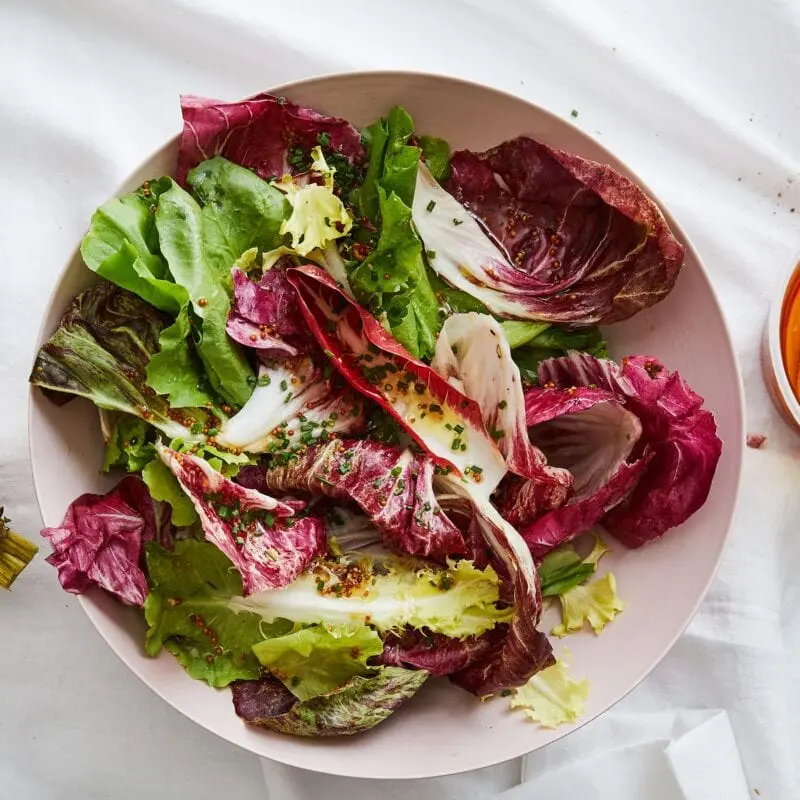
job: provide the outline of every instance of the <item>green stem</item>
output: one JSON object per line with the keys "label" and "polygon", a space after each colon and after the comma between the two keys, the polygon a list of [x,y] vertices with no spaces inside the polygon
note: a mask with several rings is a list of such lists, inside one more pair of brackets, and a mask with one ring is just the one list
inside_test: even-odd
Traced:
{"label": "green stem", "polygon": [[3,510],[0,506],[0,588],[9,589],[17,577],[33,558],[38,551],[38,547],[23,537],[16,534],[9,530],[8,521],[3,515]]}

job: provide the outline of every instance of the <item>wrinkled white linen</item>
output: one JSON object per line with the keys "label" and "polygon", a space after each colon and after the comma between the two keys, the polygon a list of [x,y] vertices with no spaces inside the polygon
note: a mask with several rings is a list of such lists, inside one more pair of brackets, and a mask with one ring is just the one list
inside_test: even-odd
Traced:
{"label": "wrinkled white linen", "polygon": [[[131,798],[327,798],[484,797],[508,790],[512,799],[568,796],[584,782],[589,759],[600,781],[618,780],[614,794],[583,792],[583,797],[715,797],[699,783],[704,771],[685,760],[702,751],[723,764],[730,800],[756,788],[768,800],[800,798],[797,775],[800,662],[798,492],[800,442],[776,416],[761,383],[758,348],[769,297],[800,241],[800,6],[788,0],[675,0],[669,3],[580,0],[407,0],[403,4],[346,0],[340,3],[271,3],[236,0],[70,0],[6,0],[0,6],[0,168],[4,201],[0,207],[0,362],[4,416],[0,431],[0,498],[20,529],[34,535],[40,524],[30,480],[25,433],[25,384],[38,323],[52,283],[93,213],[140,161],[179,129],[178,93],[235,98],[284,81],[331,71],[391,68],[446,72],[509,90],[569,118],[620,156],[650,184],[685,227],[704,259],[725,307],[744,372],[750,430],[768,435],[764,449],[748,451],[740,510],[720,573],[693,624],[654,673],[608,715],[528,760],[427,784],[359,784],[305,773],[264,762],[268,794],[257,760],[182,718],[139,683],[92,630],[73,598],[61,592],[50,568],[39,558],[0,606],[0,795],[21,799]],[[638,788],[638,796],[622,791],[623,780]],[[534,782],[513,789],[523,776]]]}

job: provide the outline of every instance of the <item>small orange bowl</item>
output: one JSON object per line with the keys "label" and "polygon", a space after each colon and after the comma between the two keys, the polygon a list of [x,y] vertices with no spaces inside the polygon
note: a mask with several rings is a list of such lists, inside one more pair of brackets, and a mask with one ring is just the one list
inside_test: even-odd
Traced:
{"label": "small orange bowl", "polygon": [[800,432],[800,403],[797,398],[800,393],[800,262],[794,264],[779,283],[779,287],[772,300],[762,343],[762,367],[768,392],[776,406],[786,420],[796,431]]}

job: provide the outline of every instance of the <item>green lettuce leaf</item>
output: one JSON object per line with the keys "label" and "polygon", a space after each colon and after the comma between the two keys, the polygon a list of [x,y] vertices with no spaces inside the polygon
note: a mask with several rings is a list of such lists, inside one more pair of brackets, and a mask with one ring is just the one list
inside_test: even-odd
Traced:
{"label": "green lettuce leaf", "polygon": [[161,250],[167,260],[173,279],[188,291],[194,313],[201,322],[197,350],[212,387],[220,397],[235,406],[243,405],[251,393],[254,376],[241,348],[227,336],[226,325],[230,302],[226,287],[228,280],[217,267],[206,259],[201,208],[193,197],[170,179],[163,179],[170,181],[170,187],[161,193],[155,217]]}
{"label": "green lettuce leaf", "polygon": [[383,648],[382,641],[376,631],[366,625],[328,627],[316,624],[284,636],[263,641],[253,647],[254,654],[273,676],[279,679],[302,701],[330,692],[344,685],[353,677],[368,675],[372,670],[366,666],[368,658],[381,654]]}
{"label": "green lettuce leaf", "polygon": [[153,444],[153,438],[154,429],[143,420],[127,414],[116,414],[114,418],[113,426],[106,447],[106,451],[102,467],[103,472],[107,472],[113,467],[121,467],[130,472],[139,472],[156,456]]}
{"label": "green lettuce leaf", "polygon": [[609,572],[601,578],[586,584],[575,586],[559,596],[562,608],[562,624],[553,629],[552,633],[560,638],[570,633],[581,630],[587,621],[595,634],[599,634],[607,624],[615,618],[618,613],[624,610],[625,604],[617,594],[616,580],[613,573]]}
{"label": "green lettuce leaf", "polygon": [[[513,345],[512,355],[519,368],[523,379],[534,384],[538,382],[538,367],[542,360],[565,355],[570,349],[588,353],[598,358],[608,358],[608,345],[599,328],[595,326],[573,329],[569,329],[556,325],[551,325],[520,346]],[[519,338],[521,329],[514,329],[511,333]],[[505,322],[504,327],[509,326],[510,322]]]}
{"label": "green lettuce leaf", "polygon": [[395,194],[387,195],[381,186],[378,191],[382,222],[380,237],[375,251],[352,271],[349,279],[357,299],[377,314],[385,313],[392,333],[415,357],[430,358],[435,347],[436,338],[442,322],[439,311],[439,303],[429,282],[422,253],[422,244],[413,229],[410,208]]}
{"label": "green lettuce leaf", "polygon": [[158,347],[158,340],[167,323],[164,316],[138,297],[107,282],[101,282],[76,297],[68,308],[57,329],[39,352],[30,377],[30,382],[45,389],[84,397],[103,409],[122,412],[141,418],[162,432],[170,439],[179,437],[189,441],[200,441],[203,427],[208,424],[208,412],[199,408],[186,409],[178,414],[171,410],[163,397],[155,395],[146,384],[146,369],[148,361]]}
{"label": "green lettuce leaf", "polygon": [[353,735],[371,729],[384,720],[416,693],[429,676],[428,671],[397,668],[382,668],[372,677],[354,677],[345,686],[330,693],[302,702],[296,703],[283,713],[275,714],[275,683],[269,679],[258,682],[234,685],[234,701],[237,711],[248,723],[290,735],[310,737]]}
{"label": "green lettuce leaf", "polygon": [[544,333],[547,329],[551,327],[551,323],[539,322],[533,322],[517,320],[506,320],[500,323],[509,344],[512,349],[528,343]]}
{"label": "green lettuce leaf", "polygon": [[181,309],[174,323],[163,331],[159,339],[159,352],[152,356],[146,368],[147,384],[159,394],[167,396],[171,408],[181,408],[214,404],[214,400],[204,388],[206,381],[202,366],[191,344],[192,338],[188,305],[184,305]]}
{"label": "green lettuce leaf", "polygon": [[369,154],[368,163],[363,182],[358,191],[358,204],[361,215],[374,223],[378,223],[380,216],[378,193],[378,186],[383,170],[383,164],[388,136],[388,128],[386,120],[382,118],[362,130],[362,138]]}
{"label": "green lettuce leaf", "polygon": [[[420,148],[407,144],[413,132],[414,124],[410,115],[402,107],[392,107],[387,118],[387,138],[380,184],[387,195],[395,194],[403,204],[410,208],[414,196],[419,162],[421,152]],[[384,213],[381,207],[382,218]]]}
{"label": "green lettuce leaf", "polygon": [[149,181],[133,193],[112,200],[97,210],[92,218],[90,229],[81,243],[81,255],[89,268],[115,284],[134,293],[156,308],[175,315],[187,301],[186,291],[171,280],[166,263],[159,253],[158,236],[155,227],[154,213],[160,194],[168,186],[162,181]]}
{"label": "green lettuce leaf", "polygon": [[555,664],[537,673],[523,686],[512,690],[511,708],[520,708],[531,719],[546,728],[555,728],[561,724],[575,722],[583,712],[589,692],[589,679],[576,680],[570,677],[568,671],[572,657],[565,647],[561,656]]}
{"label": "green lettuce leaf", "polygon": [[281,618],[303,625],[323,624],[336,626],[367,623],[381,632],[396,630],[409,626],[457,638],[480,634],[511,618],[512,609],[499,609],[499,578],[491,567],[479,571],[469,560],[449,563],[448,569],[424,567],[401,561],[384,564],[377,571],[363,561],[351,566],[348,575],[348,592],[342,592],[335,574],[342,569],[341,564],[320,565],[314,573],[306,573],[284,588],[230,599],[229,607],[235,611],[248,611],[258,614],[268,623]]}
{"label": "green lettuce leaf", "polygon": [[142,469],[142,477],[149,490],[151,495],[155,500],[168,503],[172,508],[171,519],[174,525],[181,527],[191,525],[198,519],[196,511],[191,500],[183,491],[179,483],[170,470],[159,458],[155,457]]}
{"label": "green lettuce leaf", "polygon": [[450,149],[449,145],[445,140],[431,136],[421,136],[418,140],[422,153],[423,158],[427,165],[428,169],[437,182],[442,184],[448,179],[450,170]]}
{"label": "green lettuce leaf", "polygon": [[187,182],[202,205],[202,234],[204,257],[211,270],[218,275],[223,284],[229,285],[231,265],[247,250],[253,248],[263,251],[269,251],[281,245],[284,238],[280,231],[283,221],[291,214],[291,207],[282,193],[251,171],[221,157],[216,157],[203,162],[188,173]]}
{"label": "green lettuce leaf", "polygon": [[177,541],[172,554],[155,542],[148,542],[145,549],[148,579],[150,590],[144,608],[148,629],[145,642],[147,655],[156,656],[164,647],[173,654],[191,676],[217,687],[226,686],[233,681],[255,679],[261,675],[261,666],[251,648],[267,636],[280,636],[291,630],[291,624],[282,621],[268,627],[256,614],[235,614],[227,605],[228,597],[242,592],[241,578],[227,557],[212,544],[191,539]]}

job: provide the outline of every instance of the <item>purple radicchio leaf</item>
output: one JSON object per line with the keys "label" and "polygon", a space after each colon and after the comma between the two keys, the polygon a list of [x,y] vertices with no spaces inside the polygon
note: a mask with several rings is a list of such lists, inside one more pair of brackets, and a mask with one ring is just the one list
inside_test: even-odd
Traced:
{"label": "purple radicchio leaf", "polygon": [[250,169],[265,180],[296,171],[290,159],[290,151],[298,148],[306,153],[321,142],[320,136],[326,136],[330,150],[356,162],[362,162],[364,155],[359,132],[345,120],[325,116],[292,103],[284,98],[265,94],[259,94],[242,101],[229,103],[207,98],[182,96],[181,105],[184,125],[179,147],[176,180],[185,187],[187,172],[198,164],[217,155]]}
{"label": "purple radicchio leaf", "polygon": [[540,509],[558,508],[567,500],[572,484],[572,476],[568,470],[550,467],[544,455],[529,439],[526,423],[526,412],[520,372],[512,357],[508,341],[499,323],[489,315],[473,313],[451,315],[445,323],[438,338],[432,367],[454,387],[477,403],[487,428],[496,440],[509,470],[526,479],[525,488]]}
{"label": "purple radicchio leaf", "polygon": [[440,508],[433,489],[434,464],[430,458],[419,459],[410,452],[395,446],[367,440],[336,440],[323,444],[312,445],[286,463],[271,465],[266,472],[266,484],[272,491],[320,494],[338,500],[352,500],[361,508],[382,535],[384,543],[395,552],[444,560],[448,556],[466,554],[462,533]]}
{"label": "purple radicchio leaf", "polygon": [[309,336],[298,306],[295,292],[287,280],[285,274],[277,265],[265,271],[259,281],[253,281],[239,268],[232,269],[234,301],[227,323],[226,332],[235,341],[244,346],[257,350],[262,357],[294,356],[316,350],[316,345]]}
{"label": "purple radicchio leaf", "polygon": [[506,626],[501,625],[479,636],[470,636],[463,639],[451,638],[439,633],[428,633],[414,629],[408,629],[399,634],[389,633],[384,639],[384,649],[381,655],[377,657],[376,662],[384,666],[391,666],[425,670],[435,677],[446,676],[464,670],[487,654],[498,645],[506,633]]}
{"label": "purple radicchio leaf", "polygon": [[[611,168],[549,147],[524,136],[480,153],[460,151],[453,155],[447,192],[436,183],[424,167],[419,170],[413,208],[414,222],[426,247],[437,252],[430,266],[446,281],[481,300],[495,315],[584,324],[609,323],[623,320],[663,299],[671,290],[684,262],[684,247],[675,239],[658,207],[635,183]],[[478,217],[493,238],[493,242],[462,204]],[[461,223],[454,234],[453,219]],[[432,200],[435,205],[429,213],[425,213]]]}
{"label": "purple radicchio leaf", "polygon": [[503,519],[489,501],[476,492],[473,487],[450,476],[443,476],[439,479],[454,493],[465,495],[473,502],[477,520],[490,551],[501,563],[508,587],[504,594],[512,596],[514,615],[502,640],[464,669],[450,676],[453,682],[479,696],[490,694],[504,688],[519,686],[527,682],[533,674],[555,662],[548,639],[537,627],[542,608],[538,574],[530,550],[518,532]]}
{"label": "purple radicchio leaf", "polygon": [[671,372],[657,359],[645,356],[634,356],[624,359],[621,368],[613,362],[575,353],[543,362],[539,371],[540,384],[560,387],[593,385],[616,394],[627,410],[638,418],[643,432],[628,461],[644,460],[638,480],[626,497],[603,517],[601,522],[609,532],[629,547],[637,547],[685,521],[702,506],[707,498],[722,448],[712,413],[702,408],[703,399],[686,384],[677,372]]}
{"label": "purple radicchio leaf", "polygon": [[519,529],[535,556],[540,557],[553,548],[571,539],[595,525],[606,512],[620,502],[631,490],[646,464],[647,457],[626,463],[641,433],[641,426],[635,415],[625,409],[620,399],[609,391],[592,388],[572,387],[565,389],[533,387],[525,395],[527,420],[532,441],[547,455],[548,462],[570,471],[574,479],[574,493],[563,507],[543,512],[528,495],[525,487],[506,482],[497,496],[498,507],[505,518]]}
{"label": "purple radicchio leaf", "polygon": [[69,506],[61,526],[42,529],[41,535],[49,541],[54,552],[45,560],[57,568],[60,583],[66,591],[76,594],[85,593],[91,586],[98,586],[128,604],[142,606],[147,594],[147,581],[140,567],[143,543],[158,537],[155,506],[143,481],[136,476],[127,476],[113,489],[105,495],[83,494]]}
{"label": "purple radicchio leaf", "polygon": [[326,552],[325,522],[319,517],[294,515],[305,506],[297,501],[281,501],[233,482],[215,470],[204,460],[191,454],[178,452],[159,443],[155,446],[161,459],[170,468],[184,491],[190,498],[199,516],[206,540],[217,546],[233,563],[241,575],[245,595],[264,590],[284,587],[300,575],[317,556]]}

